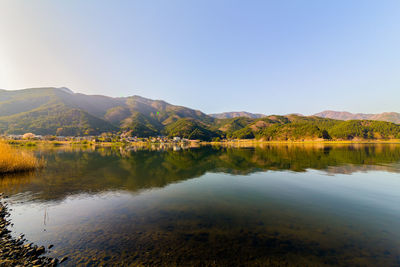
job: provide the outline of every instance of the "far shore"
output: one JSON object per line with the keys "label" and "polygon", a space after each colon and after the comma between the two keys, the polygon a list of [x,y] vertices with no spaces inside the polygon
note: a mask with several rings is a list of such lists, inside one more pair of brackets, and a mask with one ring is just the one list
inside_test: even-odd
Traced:
{"label": "far shore", "polygon": [[382,139],[372,140],[296,140],[276,141],[274,140],[270,141],[250,139],[240,139],[238,140],[234,140],[215,142],[202,142],[209,144],[219,144],[224,143],[231,144],[240,144],[244,143],[255,144],[308,144],[400,144],[400,139],[394,139],[386,140]]}
{"label": "far shore", "polygon": [[172,141],[168,142],[155,142],[147,141],[125,142],[83,142],[61,141],[30,140],[6,140],[9,144],[30,147],[40,146],[49,147],[76,146],[114,147],[143,147],[155,145],[164,146],[174,146],[197,147],[205,145],[222,146],[256,146],[260,145],[301,144],[324,144],[328,145],[343,144],[400,144],[400,139],[393,139],[385,140],[381,139],[377,140],[304,140],[270,141],[250,139],[239,139],[237,140],[205,141],[194,140],[175,142]]}

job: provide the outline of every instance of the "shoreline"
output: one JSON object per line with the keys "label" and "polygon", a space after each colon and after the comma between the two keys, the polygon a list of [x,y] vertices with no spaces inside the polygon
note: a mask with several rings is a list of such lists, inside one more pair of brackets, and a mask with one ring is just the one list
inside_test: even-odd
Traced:
{"label": "shoreline", "polygon": [[42,146],[51,146],[55,147],[70,146],[91,146],[106,147],[137,146],[160,145],[182,145],[182,144],[194,146],[209,145],[253,144],[257,145],[260,144],[400,144],[400,139],[391,139],[387,140],[383,139],[369,140],[313,140],[273,141],[275,140],[270,141],[250,139],[239,139],[235,140],[208,141],[192,140],[182,142],[147,142],[143,141],[137,142],[129,142],[125,143],[119,142],[90,142],[84,143],[65,141],[49,141],[37,140],[33,141],[27,140],[3,140],[11,145],[17,145],[29,147]]}
{"label": "shoreline", "polygon": [[47,251],[44,246],[39,247],[25,239],[23,233],[17,238],[12,237],[11,232],[7,227],[12,224],[8,218],[10,215],[8,209],[8,205],[6,200],[8,197],[0,193],[0,266],[56,266],[68,259],[64,257],[60,262],[58,259],[45,256],[44,255]]}
{"label": "shoreline", "polygon": [[211,142],[203,142],[201,143],[214,144],[241,144],[245,143],[254,144],[400,144],[400,140],[398,139],[384,140],[358,140],[354,141],[350,140],[319,140],[289,141],[267,141],[247,139],[240,139],[236,140],[229,141]]}

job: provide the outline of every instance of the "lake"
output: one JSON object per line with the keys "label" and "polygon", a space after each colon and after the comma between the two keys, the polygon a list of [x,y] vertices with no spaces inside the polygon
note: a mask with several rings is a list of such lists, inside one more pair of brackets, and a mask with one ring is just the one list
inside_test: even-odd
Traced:
{"label": "lake", "polygon": [[266,145],[250,148],[205,147],[184,149],[124,149],[116,148],[66,147],[42,149],[34,148],[35,153],[48,161],[45,169],[32,173],[0,177],[0,192],[5,192],[9,197],[14,236],[24,233],[29,241],[43,246],[54,245],[48,255],[52,257],[69,256],[66,266],[84,265],[93,266],[101,265],[186,266],[281,266],[400,266],[400,145],[393,144],[369,145],[356,144],[352,145],[293,145]]}

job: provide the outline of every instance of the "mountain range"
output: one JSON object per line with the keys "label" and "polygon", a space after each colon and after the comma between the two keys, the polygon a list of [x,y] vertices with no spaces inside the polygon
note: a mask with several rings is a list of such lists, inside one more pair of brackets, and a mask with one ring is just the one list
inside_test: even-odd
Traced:
{"label": "mountain range", "polygon": [[378,114],[351,113],[343,111],[343,112],[327,110],[319,113],[314,114],[314,117],[315,116],[340,120],[369,120],[386,121],[395,123],[400,124],[400,113],[392,112],[386,112]]}
{"label": "mountain range", "polygon": [[261,118],[267,116],[263,114],[258,114],[242,111],[238,111],[240,112],[227,112],[210,114],[208,115],[214,118],[220,119],[224,119],[240,117],[255,118]]}
{"label": "mountain range", "polygon": [[[327,110],[322,112],[311,115],[314,116],[339,120],[370,120],[385,121],[400,124],[400,113],[392,112],[387,112],[376,114],[354,113],[343,111],[335,111]],[[221,113],[209,114],[211,116],[215,118],[221,119],[241,117],[254,118],[260,118],[268,116],[264,114],[246,112],[242,111],[240,112],[225,112]],[[296,115],[303,116],[300,114],[294,114]]]}
{"label": "mountain range", "polygon": [[[7,134],[22,134],[28,132],[44,135],[62,135],[66,136],[95,135],[105,132],[119,132],[123,131],[133,136],[144,137],[161,135],[176,136],[192,139],[211,140],[217,138],[255,138],[267,140],[305,140],[322,138],[326,139],[381,138],[400,138],[400,126],[390,122],[379,122],[370,120],[383,120],[399,122],[399,117],[397,113],[372,114],[356,114],[328,111],[319,113],[314,116],[305,116],[294,114],[282,116],[276,115],[269,116],[244,112],[230,112],[208,115],[200,111],[181,106],[173,105],[161,100],[152,100],[138,96],[122,97],[113,97],[75,93],[67,88],[50,88],[35,88],[19,90],[0,90],[0,133]],[[357,118],[357,121],[343,121]]]}

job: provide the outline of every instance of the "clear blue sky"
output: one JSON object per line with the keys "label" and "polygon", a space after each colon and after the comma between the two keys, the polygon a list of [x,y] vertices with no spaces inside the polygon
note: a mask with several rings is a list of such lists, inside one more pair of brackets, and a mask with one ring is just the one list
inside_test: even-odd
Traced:
{"label": "clear blue sky", "polygon": [[204,0],[160,1],[144,0],[140,1],[58,0],[1,0],[0,5],[0,88],[9,89],[48,86],[65,86],[77,92],[115,96],[139,95],[199,109],[207,113],[243,110],[268,114],[280,114],[295,113],[311,114],[327,109],[374,113],[386,111],[400,111],[400,1],[337,0],[333,1],[266,1]]}

